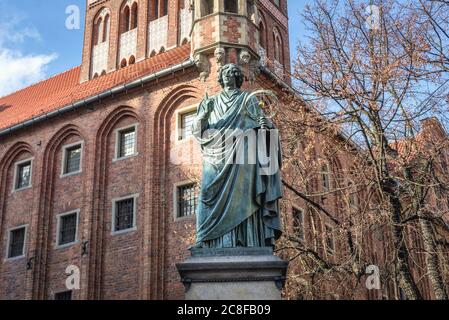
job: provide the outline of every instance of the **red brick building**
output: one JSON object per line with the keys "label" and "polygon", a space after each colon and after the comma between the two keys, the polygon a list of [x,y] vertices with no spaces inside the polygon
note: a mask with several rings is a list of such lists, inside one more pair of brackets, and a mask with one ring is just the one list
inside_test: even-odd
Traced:
{"label": "red brick building", "polygon": [[[195,220],[192,214],[195,203],[191,172],[199,169],[199,152],[187,128],[197,105],[207,92],[211,95],[219,90],[215,75],[220,65],[231,62],[240,64],[245,72],[247,89],[278,87],[288,82],[283,72],[290,69],[287,2],[282,0],[88,0],[85,27],[85,37],[81,65],[51,78],[0,99],[0,256],[0,299],[164,299],[183,298],[184,292],[174,264],[186,257],[188,244]],[[80,270],[80,289],[67,292],[67,266],[74,266]]]}

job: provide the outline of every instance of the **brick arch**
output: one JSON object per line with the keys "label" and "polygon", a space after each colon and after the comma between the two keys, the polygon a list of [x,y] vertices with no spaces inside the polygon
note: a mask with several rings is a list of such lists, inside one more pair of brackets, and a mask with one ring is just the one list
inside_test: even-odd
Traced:
{"label": "brick arch", "polygon": [[[0,239],[3,239],[3,228],[1,227],[3,224],[5,212],[5,207],[7,195],[7,176],[11,167],[14,162],[20,155],[24,153],[29,153],[32,157],[34,154],[32,147],[28,143],[24,142],[18,142],[8,149],[4,156],[0,161]],[[3,254],[3,250],[4,246],[0,247],[0,254]],[[0,256],[3,257],[3,255]]]}
{"label": "brick arch", "polygon": [[[167,168],[169,160],[170,148],[171,120],[176,109],[181,106],[183,102],[189,99],[197,99],[198,101],[205,95],[198,88],[188,85],[182,85],[177,87],[167,94],[156,109],[152,130],[152,146],[153,150],[158,150],[153,160],[151,175],[156,178],[166,176]],[[164,285],[165,255],[165,250],[166,236],[165,228],[168,209],[167,196],[166,194],[171,186],[168,186],[165,179],[161,179],[158,187],[151,186],[154,190],[149,190],[151,195],[151,220],[150,224],[152,227],[151,242],[152,246],[151,250],[159,253],[151,258],[150,264],[151,268],[150,273],[150,299],[163,299],[165,295]]]}
{"label": "brick arch", "polygon": [[49,248],[51,247],[52,231],[52,205],[54,198],[53,189],[55,177],[59,175],[55,172],[55,160],[57,156],[57,150],[61,147],[65,140],[73,136],[77,136],[84,140],[85,136],[77,126],[70,124],[63,127],[56,132],[49,141],[46,146],[43,154],[42,165],[41,187],[39,191],[39,202],[37,224],[36,231],[34,235],[36,246],[35,258],[37,262],[35,268],[35,272],[33,280],[33,299],[39,299],[41,300],[46,298],[47,280],[47,275],[49,268],[47,264],[49,256]]}
{"label": "brick arch", "polygon": [[134,108],[127,106],[119,106],[106,117],[98,128],[95,140],[95,150],[93,182],[93,192],[97,195],[94,199],[90,207],[91,213],[90,221],[92,221],[89,232],[89,239],[88,273],[88,286],[87,290],[88,294],[88,299],[101,299],[102,291],[102,278],[104,266],[103,264],[104,228],[104,213],[107,195],[106,196],[107,172],[108,138],[118,122],[127,117],[135,118],[144,132],[144,128],[142,128],[143,122],[141,116],[137,114]]}

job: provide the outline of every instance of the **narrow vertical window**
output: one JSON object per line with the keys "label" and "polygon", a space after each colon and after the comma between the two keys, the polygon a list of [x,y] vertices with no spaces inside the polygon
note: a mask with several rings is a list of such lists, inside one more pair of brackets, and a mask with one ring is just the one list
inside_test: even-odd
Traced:
{"label": "narrow vertical window", "polygon": [[198,192],[196,184],[186,184],[188,185],[178,186],[177,189],[177,218],[187,217],[195,214],[198,203]]}
{"label": "narrow vertical window", "polygon": [[136,28],[137,28],[138,24],[138,8],[137,3],[135,3],[132,5],[131,14],[131,25],[130,29],[132,30]]}
{"label": "narrow vertical window", "polygon": [[163,0],[163,12],[162,16],[164,16],[168,15],[168,8],[169,10],[168,0]]}
{"label": "narrow vertical window", "polygon": [[31,173],[32,169],[31,164],[31,160],[28,160],[17,164],[16,171],[16,173],[15,190],[18,190],[30,187],[31,185]]}
{"label": "narrow vertical window", "polygon": [[109,41],[110,25],[110,18],[109,14],[107,15],[106,16],[104,21],[103,36],[102,42],[104,42]]}
{"label": "narrow vertical window", "polygon": [[9,235],[8,258],[13,258],[20,257],[24,255],[25,240],[26,232],[26,227],[21,227],[11,230],[9,233]]}
{"label": "narrow vertical window", "polygon": [[113,213],[113,232],[117,233],[135,228],[136,224],[135,218],[136,210],[136,197],[132,197],[124,199],[116,200],[113,207],[114,212]]}

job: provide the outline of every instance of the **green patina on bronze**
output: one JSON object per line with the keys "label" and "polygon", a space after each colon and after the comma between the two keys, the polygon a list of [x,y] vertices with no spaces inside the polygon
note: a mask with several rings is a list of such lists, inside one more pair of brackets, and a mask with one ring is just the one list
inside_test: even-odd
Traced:
{"label": "green patina on bronze", "polygon": [[[244,78],[239,67],[233,64],[227,64],[220,70],[219,81],[224,91],[213,97],[204,99],[199,107],[197,117],[193,125],[193,131],[203,149],[203,175],[197,213],[197,243],[195,247],[204,248],[261,247],[274,246],[275,240],[279,238],[282,232],[279,208],[279,200],[282,196],[282,190],[280,170],[268,175],[262,173],[262,166],[256,153],[257,161],[251,163],[247,161],[239,164],[235,163],[235,152],[223,152],[224,141],[219,142],[215,139],[205,137],[204,133],[215,129],[215,137],[226,132],[246,132],[253,129],[258,143],[259,139],[258,130],[275,129],[274,125],[267,119],[256,98],[249,93],[240,90]],[[276,157],[280,169],[281,156],[279,138],[275,136],[278,149]],[[249,139],[242,139],[242,145],[247,155]]]}

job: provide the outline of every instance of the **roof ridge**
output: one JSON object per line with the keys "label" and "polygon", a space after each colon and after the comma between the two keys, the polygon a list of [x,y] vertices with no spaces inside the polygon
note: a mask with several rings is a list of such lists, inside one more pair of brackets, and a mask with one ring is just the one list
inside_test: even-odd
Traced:
{"label": "roof ridge", "polygon": [[63,74],[68,73],[75,70],[76,69],[81,67],[81,65],[78,65],[64,71],[51,75],[48,77],[39,81],[22,88],[12,92],[4,96],[0,96],[0,100],[7,98],[21,92],[22,91],[27,90],[36,86],[44,82],[63,75]]}

